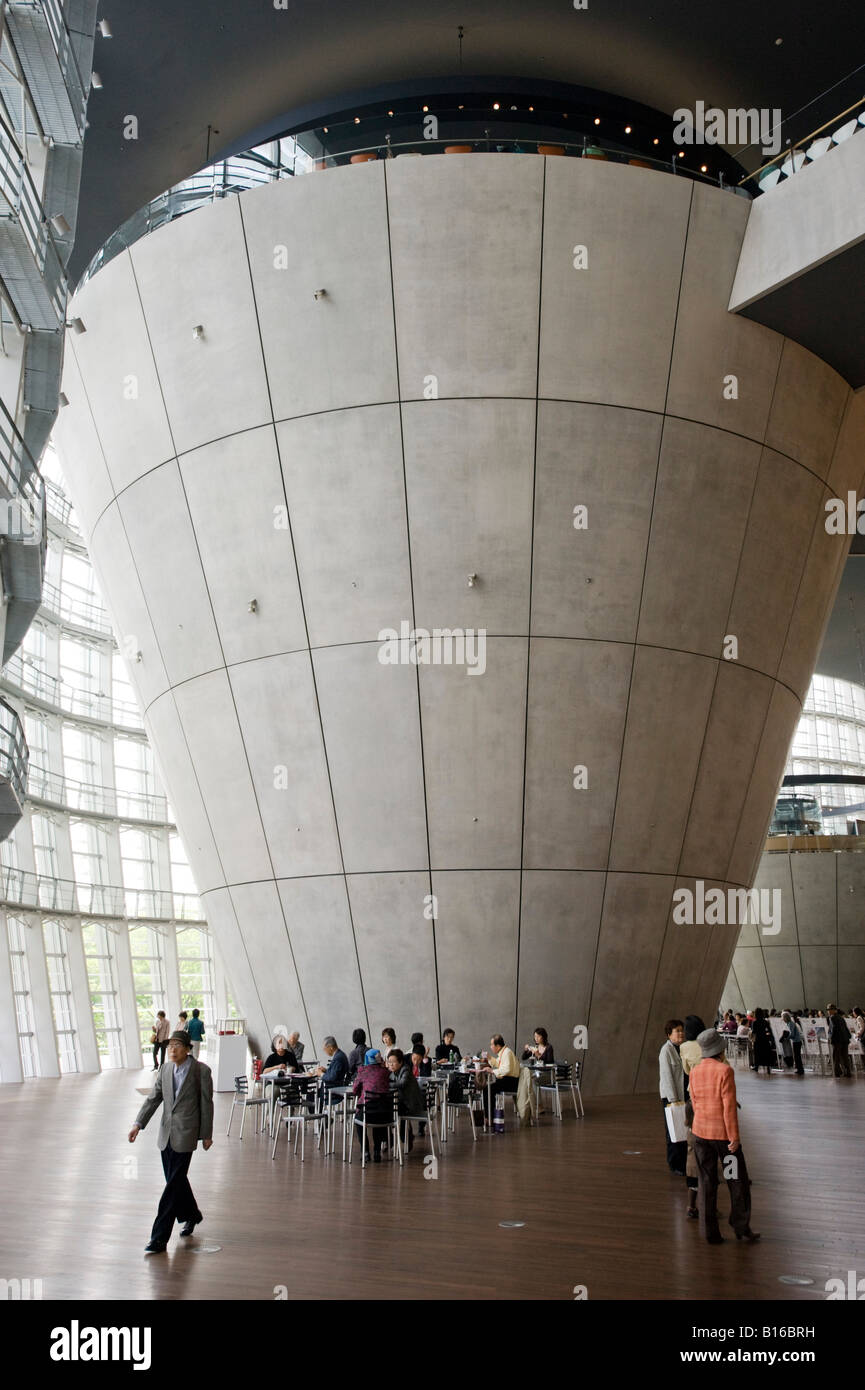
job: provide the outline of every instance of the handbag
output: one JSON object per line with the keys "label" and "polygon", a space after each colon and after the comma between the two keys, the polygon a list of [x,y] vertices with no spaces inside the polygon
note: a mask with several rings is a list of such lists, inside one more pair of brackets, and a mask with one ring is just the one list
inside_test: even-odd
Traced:
{"label": "handbag", "polygon": [[156,1028],[153,1028],[150,1039],[151,1046],[152,1045],[156,1044],[157,1040],[157,1032]]}
{"label": "handbag", "polygon": [[676,1101],[666,1105],[665,1112],[667,1127],[671,1142],[676,1143],[687,1141],[685,1109],[685,1103]]}

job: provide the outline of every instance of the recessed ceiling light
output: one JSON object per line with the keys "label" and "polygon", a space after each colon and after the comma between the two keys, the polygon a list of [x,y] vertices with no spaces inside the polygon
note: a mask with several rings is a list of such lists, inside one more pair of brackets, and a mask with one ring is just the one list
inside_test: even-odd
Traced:
{"label": "recessed ceiling light", "polygon": [[683,158],[684,156],[684,152],[680,150],[678,158]]}
{"label": "recessed ceiling light", "polygon": [[389,117],[393,117],[394,113],[392,110],[389,110],[387,114],[388,114]]}
{"label": "recessed ceiling light", "polygon": [[424,113],[428,112],[429,108],[428,105],[424,105],[422,109]]}
{"label": "recessed ceiling light", "polygon": [[658,137],[654,138],[653,142],[654,146],[659,144],[659,138]]}
{"label": "recessed ceiling light", "polygon": [[630,126],[626,126],[625,128],[625,132],[626,134],[630,134],[632,132],[632,128]]}
{"label": "recessed ceiling light", "polygon": [[529,106],[528,110],[531,112],[535,111],[533,106]]}
{"label": "recessed ceiling light", "polygon": [[325,133],[329,133],[329,128],[327,127],[323,127],[324,134]]}
{"label": "recessed ceiling light", "polygon": [[500,106],[498,102],[497,102],[493,104],[493,108],[491,109],[496,110],[496,111],[500,109]]}
{"label": "recessed ceiling light", "polygon": [[594,125],[598,125],[601,123],[599,118],[596,117],[594,120]]}
{"label": "recessed ceiling light", "polygon": [[360,123],[360,118],[356,116],[354,120],[355,125]]}
{"label": "recessed ceiling light", "polygon": [[776,38],[775,43],[776,46],[780,46],[783,42],[783,38],[779,37],[780,38]]}
{"label": "recessed ceiling light", "polygon": [[706,173],[707,173],[707,167],[708,166],[705,165],[701,166],[701,172]]}

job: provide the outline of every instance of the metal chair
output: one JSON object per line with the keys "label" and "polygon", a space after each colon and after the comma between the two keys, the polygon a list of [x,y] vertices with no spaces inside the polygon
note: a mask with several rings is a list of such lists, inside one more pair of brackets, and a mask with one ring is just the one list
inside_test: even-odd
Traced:
{"label": "metal chair", "polygon": [[[286,1078],[285,1083],[280,1085],[276,1105],[283,1111],[282,1115],[275,1114],[276,1123],[271,1157],[274,1159],[281,1126],[284,1123],[288,1131],[294,1126],[299,1126],[301,1143],[301,1163],[305,1157],[305,1130],[308,1123],[318,1125],[318,1144],[320,1148],[324,1128],[325,1112],[307,1110],[307,1094],[292,1078]],[[297,1151],[297,1133],[295,1133],[294,1151]]]}
{"label": "metal chair", "polygon": [[[266,1105],[265,1097],[250,1097],[249,1092],[249,1080],[245,1074],[234,1078],[235,1088],[226,1136],[230,1136],[231,1127],[233,1116],[236,1107],[239,1103],[242,1108],[241,1124],[239,1137],[242,1140],[246,1109],[250,1107],[260,1107]],[[258,1115],[256,1113],[256,1135],[259,1131]]]}
{"label": "metal chair", "polygon": [[564,1062],[557,1062],[553,1064],[554,1074],[549,1084],[540,1083],[539,1088],[540,1093],[551,1093],[555,1099],[555,1112],[559,1120],[563,1118],[561,1103],[561,1094],[569,1091],[573,1101],[575,1113],[575,1117],[584,1117],[584,1110],[579,1082],[579,1063],[574,1064],[573,1071],[570,1063]]}
{"label": "metal chair", "polygon": [[477,1138],[475,1122],[475,1108],[480,1101],[483,1124],[485,1128],[486,1122],[483,1115],[482,1094],[478,1087],[475,1073],[454,1073],[454,1077],[459,1083],[462,1093],[462,1099],[453,1098],[449,1093],[447,1101],[447,1108],[450,1115],[450,1131],[454,1131],[456,1116],[461,1109],[468,1112],[471,1123],[473,1139],[476,1143]]}
{"label": "metal chair", "polygon": [[[387,1131],[388,1149],[390,1154],[391,1148],[395,1150],[400,1166],[402,1166],[402,1151],[399,1134],[398,1096],[392,1091],[391,1097],[393,1109],[389,1119],[369,1120],[367,1114],[367,1104],[363,1105],[361,1124],[362,1168],[366,1166],[368,1155],[366,1138],[368,1128],[371,1132],[383,1129]],[[350,1142],[348,1161],[351,1165],[353,1146]]]}
{"label": "metal chair", "polygon": [[434,1123],[438,1113],[438,1089],[436,1081],[432,1077],[428,1078],[418,1078],[423,1093],[424,1105],[424,1113],[416,1115],[404,1115],[400,1117],[403,1123],[414,1121],[420,1124],[426,1124],[431,1154],[435,1157],[434,1132]]}

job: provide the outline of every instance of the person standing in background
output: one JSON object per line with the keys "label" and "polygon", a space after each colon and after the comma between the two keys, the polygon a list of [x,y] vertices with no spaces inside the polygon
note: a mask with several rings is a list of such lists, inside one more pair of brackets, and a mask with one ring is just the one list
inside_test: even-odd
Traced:
{"label": "person standing in background", "polygon": [[665,1024],[666,1041],[659,1053],[659,1091],[663,1107],[667,1160],[670,1171],[677,1176],[686,1176],[687,1141],[676,1142],[671,1139],[667,1125],[666,1108],[668,1104],[685,1101],[685,1089],[684,1072],[678,1049],[684,1038],[684,1024],[682,1020],[672,1019]]}
{"label": "person standing in background", "polygon": [[701,1052],[701,1061],[690,1072],[690,1094],[694,1112],[692,1126],[694,1149],[699,1172],[699,1194],[704,1236],[710,1244],[722,1243],[717,1214],[718,1165],[720,1159],[724,1179],[729,1190],[731,1207],[729,1221],[739,1239],[753,1244],[761,1237],[750,1229],[751,1202],[749,1177],[739,1138],[735,1076],[725,1059],[725,1039],[714,1029],[702,1031],[697,1039]]}
{"label": "person standing in background", "polygon": [[189,1021],[186,1028],[192,1044],[193,1057],[197,1060],[199,1056],[202,1041],[205,1036],[205,1030],[203,1022],[200,1017],[200,1012],[196,1007],[192,1012],[192,1017]]}
{"label": "person standing in background", "polygon": [[154,1034],[153,1051],[154,1065],[153,1070],[158,1070],[159,1066],[164,1063],[170,1032],[170,1027],[165,1012],[160,1010],[157,1014],[154,1024]]}

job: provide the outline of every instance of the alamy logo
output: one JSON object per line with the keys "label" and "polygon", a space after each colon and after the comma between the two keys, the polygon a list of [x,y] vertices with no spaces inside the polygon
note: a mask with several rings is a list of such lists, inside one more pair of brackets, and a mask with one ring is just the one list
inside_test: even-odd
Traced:
{"label": "alamy logo", "polygon": [[865,1301],[865,1278],[858,1279],[856,1271],[848,1271],[846,1284],[842,1278],[838,1277],[831,1278],[825,1282],[825,1287],[829,1301]]}
{"label": "alamy logo", "polygon": [[377,656],[381,665],[444,665],[467,666],[469,675],[484,674],[486,667],[486,630],[460,629],[411,629],[407,620],[402,620],[399,632],[392,628],[381,629],[377,639],[382,645]]}
{"label": "alamy logo", "polygon": [[151,1365],[151,1330],[148,1326],[143,1328],[113,1327],[80,1327],[79,1321],[73,1319],[69,1327],[55,1327],[51,1333],[50,1358],[55,1361],[132,1361],[134,1370],[149,1370]]}
{"label": "alamy logo", "polygon": [[705,889],[704,880],[695,880],[695,893],[685,887],[673,891],[673,922],[678,925],[759,925],[764,935],[777,935],[781,929],[781,889],[729,889],[725,892],[719,888]]}
{"label": "alamy logo", "polygon": [[687,108],[678,108],[673,115],[674,123],[673,140],[676,145],[713,144],[747,146],[760,144],[764,155],[777,155],[781,148],[781,109],[755,108],[723,109],[711,107],[707,110],[704,101],[697,101],[693,112]]}

